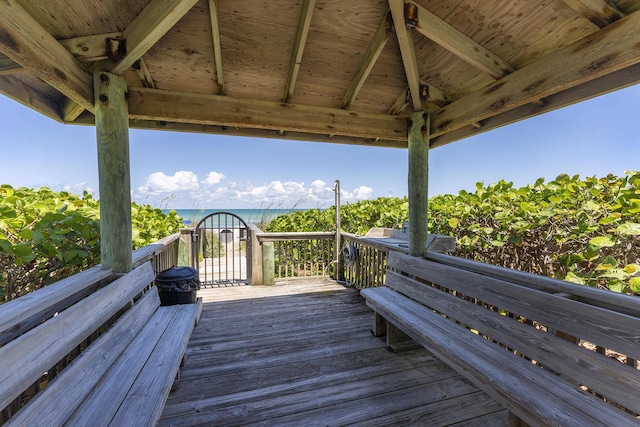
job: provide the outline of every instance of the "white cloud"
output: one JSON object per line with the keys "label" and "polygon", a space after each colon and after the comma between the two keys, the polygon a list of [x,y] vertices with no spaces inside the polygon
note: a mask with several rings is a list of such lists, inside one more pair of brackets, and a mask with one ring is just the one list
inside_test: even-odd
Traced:
{"label": "white cloud", "polygon": [[159,195],[165,193],[171,193],[197,190],[199,187],[198,178],[196,174],[191,171],[179,171],[172,175],[167,175],[162,172],[156,172],[151,174],[147,177],[145,185],[138,188],[138,192],[149,195]]}
{"label": "white cloud", "polygon": [[[171,196],[171,207],[184,208],[192,208],[196,206],[203,208],[217,207],[224,208],[249,208],[268,207],[273,208],[314,207],[325,207],[333,205],[335,201],[335,194],[333,190],[333,184],[329,185],[321,180],[315,180],[308,184],[304,182],[275,180],[261,185],[255,185],[251,182],[241,183],[229,181],[223,181],[227,178],[222,172],[210,171],[202,181],[193,171],[180,171],[171,176],[161,172],[153,173],[146,178],[144,185],[138,187],[134,193],[133,198],[144,203],[154,204],[154,199],[161,198],[162,202],[166,202],[167,196]],[[341,197],[344,202],[351,202],[371,198],[373,194],[373,189],[365,186],[359,186],[352,191],[342,190]]]}
{"label": "white cloud", "polygon": [[207,176],[207,177],[204,181],[205,184],[210,186],[215,185],[221,182],[225,177],[225,175],[221,173],[213,171],[211,171]]}

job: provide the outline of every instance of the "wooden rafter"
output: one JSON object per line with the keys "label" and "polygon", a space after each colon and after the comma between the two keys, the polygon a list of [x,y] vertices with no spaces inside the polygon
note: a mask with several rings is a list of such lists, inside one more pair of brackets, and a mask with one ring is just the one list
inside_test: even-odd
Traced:
{"label": "wooden rafter", "polygon": [[[439,110],[446,105],[451,102],[451,101],[442,90],[432,85],[422,82],[421,83],[421,91],[425,96],[423,100],[423,110],[429,112],[434,112]],[[408,87],[400,96],[394,104],[388,111],[388,114],[393,115],[398,115],[407,108],[409,96],[408,95]]]}
{"label": "wooden rafter", "polygon": [[484,47],[419,5],[415,5],[418,11],[417,16],[416,30],[426,37],[448,50],[466,62],[494,78],[498,79],[509,73],[514,72],[514,67]]}
{"label": "wooden rafter", "polygon": [[[545,103],[537,104],[527,104],[483,120],[481,131],[486,132],[518,121],[565,107],[587,99],[595,97],[636,84],[640,73],[640,63],[582,84],[562,92],[545,97]],[[439,147],[479,133],[477,127],[470,125],[431,139],[430,144],[431,148]]]}
{"label": "wooden rafter", "polygon": [[219,88],[219,95],[226,95],[222,62],[221,44],[219,28],[219,24],[216,0],[209,0],[209,8],[212,36],[213,47],[217,81]]}
{"label": "wooden rafter", "polygon": [[86,71],[70,52],[66,49],[45,30],[14,0],[2,0],[0,4],[0,52],[30,71],[47,83],[86,109],[93,111],[92,75]]}
{"label": "wooden rafter", "polygon": [[25,71],[25,69],[21,66],[10,59],[2,57],[0,60],[0,75],[14,74],[20,72]]}
{"label": "wooden rafter", "polygon": [[348,110],[360,91],[388,40],[391,25],[389,11],[387,11],[384,15],[366,51],[365,52],[353,78],[342,100],[341,108]]}
{"label": "wooden rafter", "polygon": [[415,111],[422,110],[422,104],[420,96],[420,78],[415,49],[412,36],[408,31],[405,22],[405,5],[404,0],[388,0],[400,49],[411,98],[412,105]]}
{"label": "wooden rafter", "polygon": [[9,75],[0,76],[0,93],[45,115],[58,121],[62,120],[58,106],[50,99],[45,95],[32,88],[13,76]]}
{"label": "wooden rafter", "polygon": [[143,10],[127,27],[123,32],[123,37],[126,41],[127,51],[126,55],[111,68],[111,73],[120,74],[127,70],[139,59],[189,11],[198,0],[152,0]]}
{"label": "wooden rafter", "polygon": [[599,28],[603,28],[608,25],[624,17],[625,15],[617,6],[610,1],[604,0],[563,0],[567,5],[586,18]]}
{"label": "wooden rafter", "polygon": [[406,140],[407,128],[405,119],[384,114],[356,113],[340,109],[317,107],[233,98],[225,96],[170,92],[153,89],[129,88],[129,110],[131,119],[190,123],[194,124],[301,132],[316,134],[329,134],[371,139],[378,138],[385,140]]}
{"label": "wooden rafter", "polygon": [[640,12],[636,12],[572,44],[552,52],[540,60],[514,72],[499,80],[490,86],[479,90],[444,107],[432,120],[432,137],[438,136],[533,102],[625,68],[640,62]]}
{"label": "wooden rafter", "polygon": [[134,70],[137,74],[140,81],[143,87],[150,88],[154,88],[155,86],[154,82],[144,59],[141,58],[132,65]]}
{"label": "wooden rafter", "polygon": [[315,6],[316,0],[304,0],[298,26],[298,30],[289,68],[287,80],[283,97],[283,102],[288,103],[292,98],[301,62],[306,41],[310,26],[311,20]]}

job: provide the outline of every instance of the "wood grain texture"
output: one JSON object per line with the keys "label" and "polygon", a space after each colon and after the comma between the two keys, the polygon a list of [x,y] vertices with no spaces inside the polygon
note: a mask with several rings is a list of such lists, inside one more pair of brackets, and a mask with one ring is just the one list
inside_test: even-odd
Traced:
{"label": "wood grain texture", "polygon": [[148,292],[129,310],[104,334],[88,348],[51,383],[11,420],[12,425],[46,426],[57,425],[63,425],[90,392],[101,380],[110,367],[121,353],[145,324],[148,319],[159,306],[160,302],[157,291],[153,288],[153,292]]}
{"label": "wood grain texture", "polygon": [[0,348],[0,358],[16,369],[8,369],[0,371],[0,407],[5,407],[24,390],[38,379],[43,373],[108,320],[154,279],[150,264],[146,264],[96,292],[42,324]]}
{"label": "wood grain texture", "polygon": [[485,395],[476,390],[423,349],[394,354],[387,351],[383,341],[371,336],[367,329],[372,315],[356,291],[333,283],[314,280],[271,286],[250,286],[199,290],[205,301],[202,321],[193,333],[187,351],[188,363],[182,369],[179,389],[170,395],[158,425],[249,425],[253,423],[266,423],[272,425],[343,425],[411,425],[411,420],[448,420],[452,423],[470,421],[476,417],[491,414],[506,421],[506,411]]}

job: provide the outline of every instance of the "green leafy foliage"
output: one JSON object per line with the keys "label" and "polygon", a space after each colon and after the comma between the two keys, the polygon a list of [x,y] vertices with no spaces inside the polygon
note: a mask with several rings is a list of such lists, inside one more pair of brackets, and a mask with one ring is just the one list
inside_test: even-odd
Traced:
{"label": "green leafy foliage", "polygon": [[[0,185],[0,302],[7,297],[14,298],[85,269],[100,262],[100,232],[99,223],[100,209],[99,202],[86,192],[81,197],[65,192],[56,192],[44,187],[37,190],[26,188],[14,188],[8,185]],[[132,247],[136,249],[178,231],[183,224],[174,210],[165,216],[159,209],[132,203],[133,237]]]}
{"label": "green leafy foliage", "polygon": [[[541,177],[534,184],[515,189],[512,183],[502,181],[486,186],[482,183],[476,184],[475,192],[462,191],[457,195],[444,195],[431,198],[429,202],[429,233],[455,236],[457,240],[457,256],[566,280],[571,282],[604,288],[619,292],[640,294],[640,173],[628,171],[621,177],[610,175],[602,178],[561,175],[547,183]],[[372,227],[400,228],[401,223],[408,220],[408,202],[406,198],[382,198],[345,205],[342,210],[342,230],[363,235]],[[269,225],[268,231],[318,231],[334,229],[335,207],[324,211],[316,210],[303,211],[274,219]]]}

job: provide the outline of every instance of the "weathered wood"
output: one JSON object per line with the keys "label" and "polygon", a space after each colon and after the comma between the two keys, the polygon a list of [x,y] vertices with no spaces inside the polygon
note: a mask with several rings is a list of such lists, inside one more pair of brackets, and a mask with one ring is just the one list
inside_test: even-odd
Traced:
{"label": "weathered wood", "polygon": [[96,105],[96,128],[98,152],[98,164],[100,199],[100,221],[102,268],[112,268],[115,273],[126,273],[132,269],[132,245],[130,168],[128,122],[128,109],[126,97],[127,87],[125,80],[114,74],[103,72],[94,74],[94,85]]}
{"label": "weathered wood", "polygon": [[315,6],[316,0],[303,0],[299,21],[297,34],[291,57],[286,85],[283,97],[283,103],[289,103],[293,95],[304,51],[313,13]]}
{"label": "weathered wood", "polygon": [[[592,389],[639,413],[640,403],[635,396],[640,387],[640,375],[617,361],[604,357],[553,334],[540,330],[514,319],[472,303],[389,270],[386,283],[388,287],[421,303],[441,313],[446,313],[450,319],[454,319],[533,360],[548,369],[561,373],[568,378]],[[509,311],[511,307],[502,305],[500,308]],[[455,284],[447,285],[442,284],[456,290]],[[574,322],[584,322],[584,319],[578,318]]]}
{"label": "weathered wood", "polygon": [[18,79],[13,75],[3,75],[0,72],[0,93],[24,105],[26,105],[38,112],[57,121],[62,121],[62,117],[58,105],[49,98],[46,94],[42,93],[37,89],[25,83]]}
{"label": "weathered wood", "polygon": [[345,109],[349,109],[360,91],[382,51],[388,41],[391,23],[389,12],[388,10],[384,15],[367,49],[363,55],[361,61],[341,103],[341,108]]}
{"label": "weathered wood", "polygon": [[217,0],[208,0],[210,21],[211,23],[211,28],[213,48],[217,82],[219,89],[218,94],[225,96],[225,92],[224,73],[223,69],[221,47],[219,25],[219,21],[217,9]]}
{"label": "weathered wood", "polygon": [[123,32],[123,38],[127,44],[127,52],[124,57],[115,64],[110,70],[113,74],[121,74],[128,69],[150,49],[170,29],[193,7],[197,0],[152,0],[137,16],[127,27]]}
{"label": "weathered wood", "polygon": [[0,57],[0,76],[18,73],[19,72],[26,71],[24,68],[10,59],[5,57]]}
{"label": "weathered wood", "polygon": [[431,124],[432,135],[435,137],[521,106],[636,64],[640,62],[640,33],[636,30],[640,25],[640,13],[634,13],[570,45],[553,52],[543,58],[504,77],[488,87],[474,92],[444,107],[441,112],[434,117]]}
{"label": "weathered wood", "polygon": [[625,15],[614,3],[604,0],[563,0],[567,5],[586,18],[600,28],[602,28],[624,17]]}
{"label": "weathered wood", "polygon": [[0,371],[0,407],[4,408],[24,390],[38,379],[43,373],[107,321],[154,279],[150,264],[146,264],[134,270],[128,275],[116,281],[83,299],[81,304],[76,304],[0,348],[0,359],[6,362],[7,366],[22,367],[19,369],[7,369]]}
{"label": "weathered wood", "polygon": [[96,266],[35,291],[3,304],[0,313],[0,346],[4,345],[58,312],[62,311],[93,292],[100,286],[112,275],[112,271],[108,269],[102,269],[101,266]]}
{"label": "weathered wood", "polygon": [[404,0],[388,0],[391,13],[398,42],[400,49],[405,72],[411,98],[411,103],[415,111],[422,111],[422,106],[420,83],[420,74],[417,62],[414,44],[412,36],[407,30],[405,22],[405,4]]}
{"label": "weathered wood", "polygon": [[406,119],[377,114],[357,113],[339,109],[312,107],[263,101],[245,100],[219,96],[178,93],[172,93],[155,89],[129,89],[130,118],[146,120],[159,120],[214,125],[246,127],[251,128],[306,132],[372,138],[379,137],[386,140],[406,140],[407,131]]}
{"label": "weathered wood", "polygon": [[410,119],[408,138],[408,161],[409,165],[408,170],[409,218],[410,227],[409,232],[409,254],[413,256],[423,256],[427,253],[428,219],[428,164],[430,125],[430,118],[427,113],[418,111],[411,114]]}
{"label": "weathered wood", "polygon": [[515,70],[513,66],[458,30],[419,5],[412,3],[417,9],[417,19],[416,30],[470,64],[494,78],[499,79]]}
{"label": "weathered wood", "polygon": [[506,404],[511,411],[530,424],[537,425],[556,423],[560,425],[597,425],[601,424],[636,425],[635,419],[552,375],[541,375],[541,370],[524,359],[516,357],[509,352],[470,332],[462,334],[459,326],[426,307],[387,288],[364,289],[368,305],[402,328],[412,337],[488,393]]}
{"label": "weathered wood", "polygon": [[262,242],[262,257],[263,279],[262,285],[273,285],[275,282],[275,265],[274,250],[274,246],[273,242]]}
{"label": "weathered wood", "polygon": [[43,426],[63,425],[81,403],[85,397],[99,382],[110,367],[159,306],[160,302],[158,293],[154,291],[146,293],[133,309],[129,310],[104,334],[58,376],[22,410],[10,420],[15,425]]}
{"label": "weathered wood", "polygon": [[68,39],[57,40],[64,47],[79,61],[96,61],[108,59],[107,52],[107,40],[108,38],[121,40],[123,37],[122,32],[113,32],[109,33],[86,36],[76,37]]}
{"label": "weathered wood", "polygon": [[[205,299],[205,314],[200,325],[194,331],[188,348],[189,362],[181,371],[180,389],[170,395],[158,425],[231,424],[246,425],[256,423],[303,425],[316,422],[323,425],[405,425],[407,419],[430,420],[468,421],[485,414],[506,413],[495,401],[478,392],[423,349],[394,354],[387,351],[383,343],[366,332],[370,320],[357,292],[331,282],[306,281],[271,287],[237,287],[206,289],[199,292]],[[217,333],[226,334],[226,327],[232,328],[231,334],[219,338]],[[240,328],[251,330],[251,334],[241,333]],[[255,302],[260,300],[260,310],[255,310]],[[304,322],[300,321],[300,312],[305,313]],[[353,407],[368,409],[354,412]],[[244,321],[237,330],[236,321]]]}
{"label": "weathered wood", "polygon": [[90,111],[94,111],[93,101],[92,80],[91,76],[67,50],[14,0],[5,0],[0,3],[0,52],[18,64],[37,75],[42,80]]}
{"label": "weathered wood", "polygon": [[132,420],[141,425],[155,425],[160,417],[163,408],[176,377],[191,334],[196,321],[199,304],[186,304],[159,308],[158,312],[167,311],[173,314],[172,320],[140,372],[136,377],[136,381],[129,390],[118,410],[111,421],[112,425],[124,425]]}

